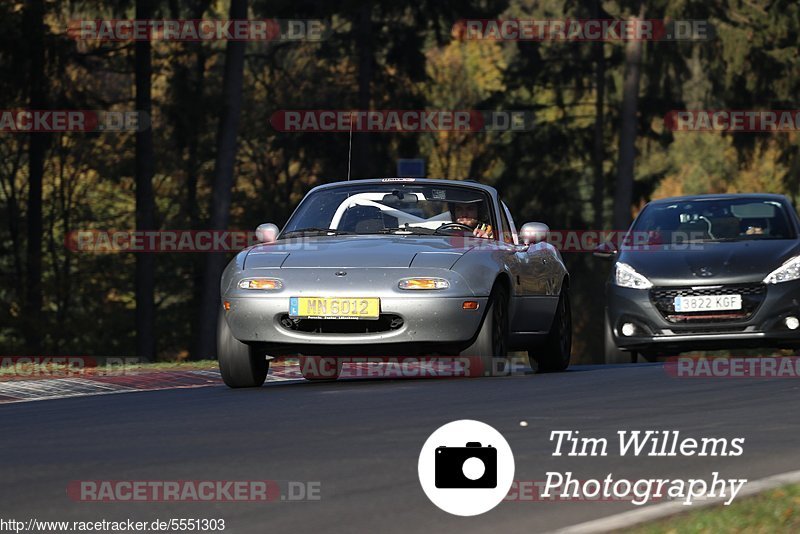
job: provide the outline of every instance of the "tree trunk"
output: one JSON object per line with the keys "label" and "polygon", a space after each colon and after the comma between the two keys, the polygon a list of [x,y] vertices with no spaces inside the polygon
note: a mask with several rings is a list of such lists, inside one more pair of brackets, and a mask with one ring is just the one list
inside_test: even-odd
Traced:
{"label": "tree trunk", "polygon": [[[225,66],[223,82],[223,107],[218,129],[217,146],[209,225],[210,230],[224,231],[228,228],[232,193],[234,182],[234,171],[237,148],[237,138],[242,100],[245,47],[245,41],[228,41],[226,48]],[[209,358],[216,356],[216,320],[220,305],[220,277],[225,265],[226,254],[221,252],[209,252],[205,257],[198,323],[199,327],[192,353],[194,359]],[[231,0],[229,19],[245,19],[247,15],[247,0]]]}
{"label": "tree trunk", "polygon": [[[364,3],[358,10],[357,17],[354,25],[357,29],[356,36],[356,43],[358,58],[358,110],[369,110],[371,102],[371,85],[373,73],[374,51],[372,40],[372,4]],[[352,178],[364,178],[373,177],[374,168],[370,151],[370,136],[375,134],[364,133],[353,133],[352,168]]]}
{"label": "tree trunk", "polygon": [[[201,109],[191,116],[190,124],[194,131],[189,132],[188,149],[188,156],[186,164],[187,186],[186,197],[189,226],[192,231],[201,230],[201,220],[198,202],[198,187],[200,179],[199,155],[200,133],[203,123],[200,114],[205,112]],[[191,97],[196,105],[200,105],[203,99],[205,79],[206,57],[202,43],[192,43],[195,51],[195,80],[194,93]],[[204,264],[202,255],[193,254],[191,260],[191,297],[190,301],[192,310],[199,309],[202,291],[203,271]],[[190,339],[195,339],[201,330],[197,318],[193,316],[190,328]],[[201,20],[204,11],[194,18]]]}
{"label": "tree trunk", "polygon": [[[643,40],[631,40],[626,44],[625,59],[625,72],[623,86],[623,97],[621,113],[621,126],[620,130],[618,165],[614,204],[613,230],[626,230],[631,222],[631,209],[634,174],[635,144],[637,133],[637,114],[640,73],[643,45]],[[633,19],[644,20],[644,4],[640,4],[639,16]]]}
{"label": "tree trunk", "polygon": [[[135,290],[136,306],[135,319],[137,356],[146,361],[154,361],[156,353],[155,324],[155,253],[138,253],[136,257],[135,278]],[[154,172],[154,150],[151,127],[136,132],[135,161],[136,206],[135,211],[136,231],[151,231],[156,229],[154,193],[152,183]],[[152,73],[151,54],[151,43],[147,40],[137,40],[135,44],[135,82],[136,88],[135,103],[137,112],[151,115],[151,77]],[[136,0],[136,19],[152,19],[152,7],[151,0]]]}
{"label": "tree trunk", "polygon": [[[202,230],[198,202],[198,188],[200,180],[200,137],[204,127],[205,107],[203,103],[207,56],[202,41],[185,43],[187,53],[194,58],[192,63],[174,65],[177,83],[176,102],[189,103],[189,107],[178,105],[180,116],[175,118],[177,147],[184,162],[183,166],[186,177],[186,190],[185,203],[188,228],[193,231]],[[189,310],[198,310],[202,286],[203,255],[191,254],[191,294],[189,302]],[[190,3],[189,17],[194,20],[201,20],[211,0],[197,0]],[[177,0],[169,0],[171,14],[174,19],[185,18]],[[199,332],[197,317],[192,316],[189,340],[194,340]],[[188,343],[191,351],[193,342]]]}
{"label": "tree trunk", "polygon": [[[29,194],[27,204],[27,249],[26,253],[27,277],[23,327],[26,347],[31,354],[42,354],[42,236],[43,232],[42,209],[42,188],[45,158],[50,136],[48,133],[31,133],[29,143]],[[29,89],[30,110],[42,110],[47,108],[45,69],[45,40],[44,24],[45,8],[43,0],[30,0],[26,5],[26,11],[28,27],[30,62]]]}
{"label": "tree trunk", "polygon": [[[594,178],[592,203],[594,210],[594,230],[603,229],[604,221],[605,179],[603,166],[605,158],[605,144],[604,139],[605,117],[604,113],[605,81],[606,68],[603,41],[599,40],[592,44],[595,62],[595,89],[596,93],[595,108],[594,142],[592,159]],[[594,0],[592,14],[595,19],[603,19],[603,12],[600,0]]]}

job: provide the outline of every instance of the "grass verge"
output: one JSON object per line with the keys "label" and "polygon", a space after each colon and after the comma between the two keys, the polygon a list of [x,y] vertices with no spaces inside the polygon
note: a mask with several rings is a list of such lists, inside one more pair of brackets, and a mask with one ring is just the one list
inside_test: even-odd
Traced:
{"label": "grass verge", "polygon": [[750,533],[766,534],[771,533],[800,533],[800,484],[795,484],[736,501],[728,506],[716,506],[682,514],[623,531],[628,534],[645,534]]}

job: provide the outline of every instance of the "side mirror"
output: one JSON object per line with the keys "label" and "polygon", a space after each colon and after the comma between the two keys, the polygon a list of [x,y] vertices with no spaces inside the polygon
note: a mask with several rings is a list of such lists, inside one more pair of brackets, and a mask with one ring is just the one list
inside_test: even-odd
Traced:
{"label": "side mirror", "polygon": [[593,256],[600,258],[607,259],[613,258],[617,253],[618,251],[616,247],[613,243],[607,241],[599,244],[593,251]]}
{"label": "side mirror", "polygon": [[546,240],[548,232],[550,231],[548,225],[538,222],[529,222],[522,226],[519,232],[519,240],[526,245],[539,243],[540,242]]}
{"label": "side mirror", "polygon": [[275,241],[280,231],[280,230],[275,224],[269,223],[265,223],[260,225],[256,228],[256,237],[259,243],[271,243]]}

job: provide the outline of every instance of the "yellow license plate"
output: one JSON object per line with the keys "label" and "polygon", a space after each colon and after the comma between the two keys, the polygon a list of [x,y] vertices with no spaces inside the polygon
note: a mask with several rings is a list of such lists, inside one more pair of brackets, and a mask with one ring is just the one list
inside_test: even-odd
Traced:
{"label": "yellow license plate", "polygon": [[303,318],[344,319],[378,319],[380,311],[380,298],[329,298],[307,297],[290,297],[290,317]]}

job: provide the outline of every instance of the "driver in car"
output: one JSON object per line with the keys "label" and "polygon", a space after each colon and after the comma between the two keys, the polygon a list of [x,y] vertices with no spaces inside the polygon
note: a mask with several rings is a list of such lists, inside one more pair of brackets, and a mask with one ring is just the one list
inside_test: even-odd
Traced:
{"label": "driver in car", "polygon": [[482,223],[479,219],[479,211],[478,204],[474,202],[472,203],[456,203],[453,207],[452,213],[453,217],[453,222],[467,226],[473,230],[473,235],[477,237],[492,239],[494,238],[493,230],[490,224]]}

